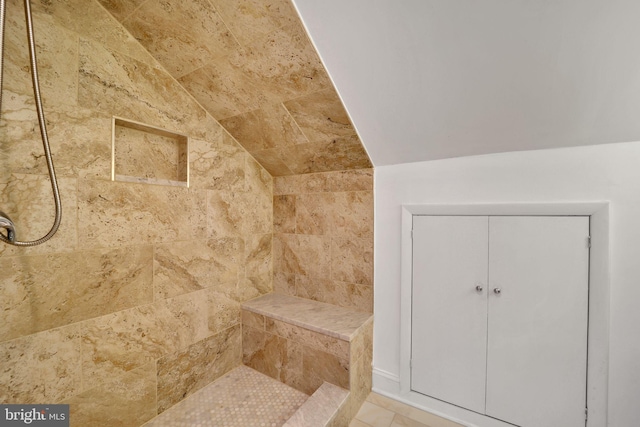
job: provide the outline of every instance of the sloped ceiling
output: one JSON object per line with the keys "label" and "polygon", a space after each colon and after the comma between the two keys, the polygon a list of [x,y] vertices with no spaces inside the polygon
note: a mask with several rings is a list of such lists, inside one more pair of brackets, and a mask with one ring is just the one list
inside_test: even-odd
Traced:
{"label": "sloped ceiling", "polygon": [[274,176],[341,170],[369,168],[371,163],[341,102],[290,0],[98,0],[103,5],[214,118]]}
{"label": "sloped ceiling", "polygon": [[312,39],[338,90],[375,166],[498,152],[635,141],[640,139],[640,0],[293,0]]}

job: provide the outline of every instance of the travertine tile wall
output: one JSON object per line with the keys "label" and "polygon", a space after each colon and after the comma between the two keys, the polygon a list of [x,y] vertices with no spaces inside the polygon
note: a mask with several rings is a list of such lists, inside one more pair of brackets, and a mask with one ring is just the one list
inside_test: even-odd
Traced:
{"label": "travertine tile wall", "polygon": [[274,276],[274,290],[278,292],[369,312],[373,311],[373,169],[365,169],[278,177],[274,177],[274,239],[273,244]]}
{"label": "travertine tile wall", "polygon": [[[1,403],[71,403],[72,426],[137,426],[242,362],[240,302],[272,290],[272,177],[210,116],[98,2],[87,0],[32,0],[38,49],[42,91],[52,149],[62,195],[63,219],[59,232],[49,243],[31,248],[0,247],[0,399]],[[48,230],[53,220],[53,206],[31,92],[22,6],[19,0],[8,1],[2,120],[0,131],[0,208],[15,219],[21,239],[38,238]],[[115,115],[190,135],[191,188],[110,182],[111,146],[111,117]]]}
{"label": "travertine tile wall", "polygon": [[291,0],[99,0],[113,15],[201,104],[246,149],[274,176],[279,176],[341,170],[371,168],[371,163],[320,59],[306,33]]}

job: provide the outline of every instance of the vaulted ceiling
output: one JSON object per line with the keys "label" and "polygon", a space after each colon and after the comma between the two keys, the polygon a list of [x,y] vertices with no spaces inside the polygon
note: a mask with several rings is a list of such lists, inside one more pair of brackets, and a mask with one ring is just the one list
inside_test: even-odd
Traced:
{"label": "vaulted ceiling", "polygon": [[98,0],[208,112],[274,176],[352,169],[369,168],[371,163],[332,83],[304,29],[293,4],[288,0]]}
{"label": "vaulted ceiling", "polygon": [[636,141],[640,139],[640,0],[293,0],[311,37],[338,90],[375,166],[500,152]]}

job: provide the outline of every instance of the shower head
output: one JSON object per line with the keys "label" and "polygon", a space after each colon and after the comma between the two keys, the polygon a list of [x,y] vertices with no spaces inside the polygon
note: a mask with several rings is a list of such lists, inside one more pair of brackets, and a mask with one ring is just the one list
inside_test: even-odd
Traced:
{"label": "shower head", "polygon": [[7,234],[3,236],[11,242],[14,242],[16,239],[15,227],[13,222],[8,215],[1,211],[0,212],[0,229],[5,229]]}

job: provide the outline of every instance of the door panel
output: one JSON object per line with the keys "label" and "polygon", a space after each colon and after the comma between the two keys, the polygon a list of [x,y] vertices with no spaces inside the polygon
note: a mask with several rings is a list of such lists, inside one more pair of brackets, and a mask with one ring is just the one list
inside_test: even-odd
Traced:
{"label": "door panel", "polygon": [[[411,379],[412,389],[423,394],[479,412],[484,413],[485,401],[487,298],[488,217],[465,216],[449,217],[427,216],[414,216],[413,264],[412,337],[412,364]],[[480,284],[484,289],[479,292],[474,288]]]}
{"label": "door panel", "polygon": [[[583,427],[585,423],[587,333],[588,311],[588,266],[589,252],[586,239],[589,233],[589,217],[491,217],[489,221],[489,272],[487,366],[486,411],[487,415],[525,427]],[[501,288],[500,294],[493,293],[493,288]]]}

